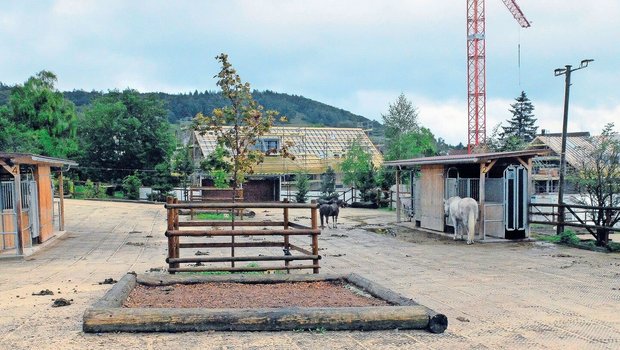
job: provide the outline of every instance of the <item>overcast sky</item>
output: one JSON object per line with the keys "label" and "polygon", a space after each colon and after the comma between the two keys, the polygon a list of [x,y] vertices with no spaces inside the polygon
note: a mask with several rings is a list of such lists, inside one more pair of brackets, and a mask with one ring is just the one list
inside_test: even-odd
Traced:
{"label": "overcast sky", "polygon": [[[0,81],[6,84],[22,83],[41,69],[51,70],[59,77],[58,89],[104,90],[130,87],[142,91],[182,92],[216,90],[214,76],[219,68],[214,57],[221,52],[227,53],[243,80],[251,82],[253,88],[300,95],[380,121],[388,106],[402,91],[419,109],[421,123],[451,143],[466,142],[467,119],[466,50],[466,0],[431,0],[251,1],[88,1],[84,0],[30,1],[0,1]],[[487,130],[510,117],[509,104],[524,89],[535,106],[540,127],[556,132],[561,131],[564,77],[554,77],[553,69],[569,64],[576,66],[585,58],[596,59],[588,68],[573,73],[572,80],[569,131],[599,132],[605,123],[620,120],[620,0],[595,0],[588,3],[576,0],[517,0],[532,26],[522,30],[500,0],[486,0],[487,96]],[[521,47],[521,67],[517,64],[519,43]]]}

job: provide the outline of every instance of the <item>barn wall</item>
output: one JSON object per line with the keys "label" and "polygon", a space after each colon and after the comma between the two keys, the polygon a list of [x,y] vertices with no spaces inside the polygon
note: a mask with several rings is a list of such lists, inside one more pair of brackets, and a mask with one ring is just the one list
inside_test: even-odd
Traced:
{"label": "barn wall", "polygon": [[266,202],[279,201],[280,194],[279,193],[279,180],[276,178],[266,178],[264,179],[251,179],[246,182],[243,186],[244,192],[244,201],[249,202]]}
{"label": "barn wall", "polygon": [[418,183],[420,190],[421,213],[419,218],[421,227],[441,231],[444,229],[444,211],[443,207],[444,191],[444,165],[423,165],[421,171],[420,180]]}

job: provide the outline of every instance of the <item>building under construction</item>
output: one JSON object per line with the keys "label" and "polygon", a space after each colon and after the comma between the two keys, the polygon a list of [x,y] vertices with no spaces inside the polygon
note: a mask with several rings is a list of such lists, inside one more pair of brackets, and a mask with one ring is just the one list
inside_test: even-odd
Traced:
{"label": "building under construction", "polygon": [[[267,152],[271,149],[280,149],[282,145],[290,142],[293,146],[289,148],[289,152],[294,155],[294,159],[283,157],[277,153],[266,156],[262,163],[254,167],[254,172],[244,185],[244,199],[248,201],[259,201],[280,200],[281,196],[294,190],[292,182],[295,174],[301,172],[310,176],[311,190],[318,190],[320,183],[320,176],[330,166],[337,172],[337,188],[343,188],[339,171],[339,166],[351,144],[356,140],[368,152],[372,155],[373,165],[378,166],[383,163],[383,157],[362,128],[281,127],[272,127],[269,133],[262,136],[255,145],[257,149]],[[193,154],[194,160],[197,164],[204,159],[216,149],[217,141],[215,134],[194,132],[192,136]],[[201,185],[205,186],[209,185],[209,179],[203,174],[199,180]]]}

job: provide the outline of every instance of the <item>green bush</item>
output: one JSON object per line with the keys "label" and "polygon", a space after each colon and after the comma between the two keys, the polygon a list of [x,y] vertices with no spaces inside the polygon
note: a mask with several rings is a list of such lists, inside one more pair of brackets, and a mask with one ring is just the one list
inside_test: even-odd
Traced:
{"label": "green bush", "polygon": [[140,178],[135,174],[133,175],[129,175],[123,179],[122,187],[125,194],[128,199],[137,200],[139,199],[140,192],[140,188],[142,185]]}
{"label": "green bush", "polygon": [[94,198],[96,193],[94,183],[89,179],[88,179],[83,187],[83,191],[82,194],[84,198]]}
{"label": "green bush", "polygon": [[211,177],[213,178],[214,186],[214,187],[219,188],[229,188],[229,181],[228,174],[225,170],[217,169],[219,170],[214,170],[210,172]]}
{"label": "green bush", "polygon": [[580,243],[580,238],[576,236],[575,232],[569,229],[567,229],[562,232],[559,236],[559,242],[562,243],[567,244],[576,245]]}

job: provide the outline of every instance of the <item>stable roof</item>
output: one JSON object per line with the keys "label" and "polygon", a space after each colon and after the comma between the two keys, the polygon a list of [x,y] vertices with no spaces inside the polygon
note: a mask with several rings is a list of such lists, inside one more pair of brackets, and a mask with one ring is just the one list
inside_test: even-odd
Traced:
{"label": "stable roof", "polygon": [[384,162],[384,165],[390,167],[401,167],[421,165],[457,164],[470,164],[483,163],[497,159],[508,158],[530,158],[546,154],[550,151],[546,149],[529,149],[531,150],[526,150],[506,152],[495,152],[471,154],[463,154],[440,156],[415,158],[411,159],[388,161]]}
{"label": "stable roof", "polygon": [[0,159],[6,163],[19,164],[30,164],[32,165],[41,164],[58,167],[65,165],[76,166],[79,164],[77,162],[65,159],[45,156],[38,155],[34,154],[24,153],[0,152]]}

